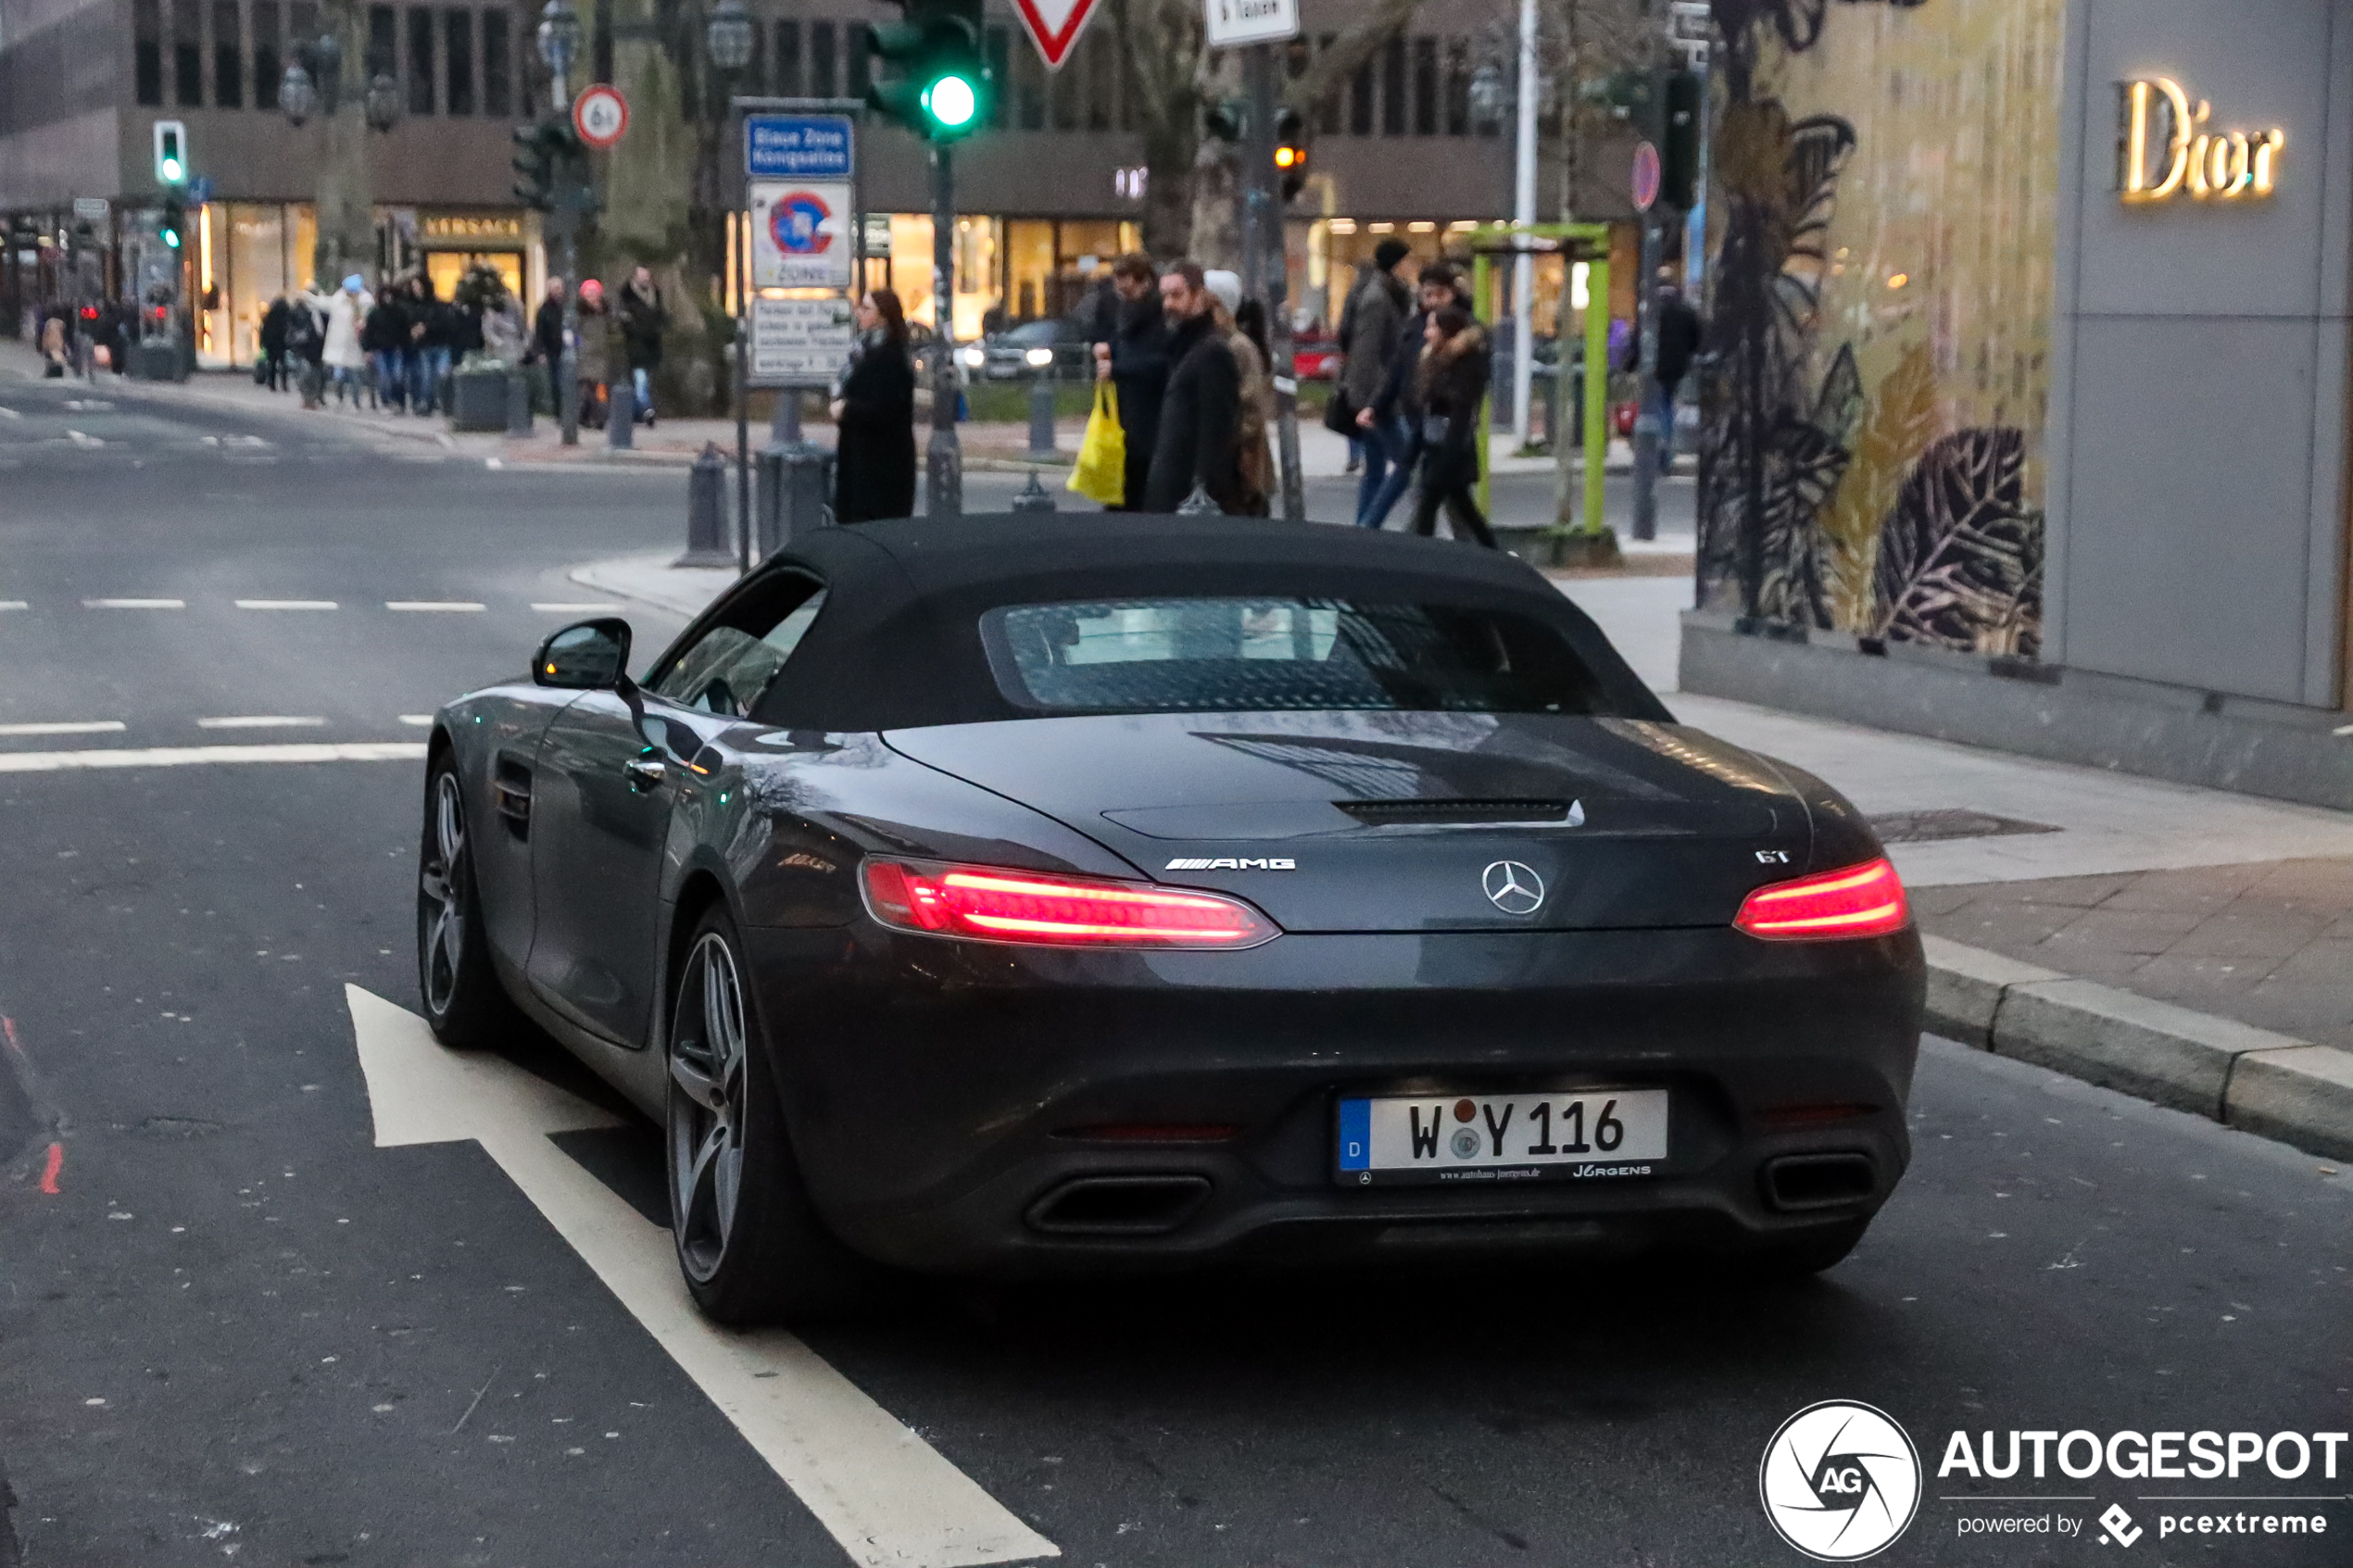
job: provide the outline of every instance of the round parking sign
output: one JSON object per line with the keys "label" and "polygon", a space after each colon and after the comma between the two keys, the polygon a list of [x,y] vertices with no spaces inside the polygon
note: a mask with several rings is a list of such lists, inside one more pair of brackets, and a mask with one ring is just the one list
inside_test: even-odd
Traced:
{"label": "round parking sign", "polygon": [[619,90],[608,84],[597,84],[583,91],[574,100],[572,116],[575,131],[584,144],[598,150],[608,150],[621,139],[628,125],[629,108],[625,98]]}

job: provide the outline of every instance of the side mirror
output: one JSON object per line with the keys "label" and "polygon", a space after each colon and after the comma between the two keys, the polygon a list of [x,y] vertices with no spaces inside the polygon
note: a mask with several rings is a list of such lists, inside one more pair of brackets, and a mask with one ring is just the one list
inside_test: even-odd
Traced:
{"label": "side mirror", "polygon": [[627,621],[615,618],[603,618],[565,626],[549,636],[541,646],[534,659],[532,677],[538,685],[566,689],[614,689],[623,684],[633,636]]}

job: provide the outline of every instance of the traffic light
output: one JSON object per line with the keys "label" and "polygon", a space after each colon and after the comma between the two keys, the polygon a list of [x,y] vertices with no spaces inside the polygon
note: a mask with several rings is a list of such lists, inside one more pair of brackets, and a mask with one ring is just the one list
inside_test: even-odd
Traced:
{"label": "traffic light", "polygon": [[1659,92],[1660,118],[1658,147],[1661,160],[1661,203],[1689,212],[1697,195],[1703,80],[1695,71],[1680,70],[1666,73]]}
{"label": "traffic light", "polygon": [[1249,119],[1248,102],[1240,99],[1228,99],[1205,104],[1203,109],[1203,132],[1211,139],[1230,142],[1239,142],[1245,138]]}
{"label": "traffic light", "polygon": [[182,247],[186,217],[184,201],[177,190],[167,191],[161,205],[160,235],[166,245],[176,250]]}
{"label": "traffic light", "polygon": [[994,84],[982,50],[982,0],[901,0],[903,21],[869,30],[867,50],[882,66],[867,94],[867,105],[883,118],[898,123],[926,141],[951,141],[971,132],[988,120]]}
{"label": "traffic light", "polygon": [[552,115],[532,124],[517,128],[511,132],[516,150],[511,164],[518,177],[512,188],[517,199],[537,211],[552,211],[560,205],[572,187],[588,182],[585,148],[568,117]]}
{"label": "traffic light", "polygon": [[1277,114],[1274,160],[1281,199],[1287,202],[1295,199],[1305,184],[1309,167],[1309,149],[1303,119],[1296,109],[1283,107]]}
{"label": "traffic light", "polygon": [[158,184],[168,188],[182,185],[188,179],[189,168],[184,123],[177,120],[157,120],[153,125],[155,174]]}

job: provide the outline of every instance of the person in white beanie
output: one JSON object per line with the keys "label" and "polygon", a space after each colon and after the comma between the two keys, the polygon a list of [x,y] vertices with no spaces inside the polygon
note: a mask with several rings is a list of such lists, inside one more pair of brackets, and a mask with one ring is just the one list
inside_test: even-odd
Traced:
{"label": "person in white beanie", "polygon": [[361,385],[360,373],[367,360],[360,340],[360,331],[366,309],[366,283],[361,275],[355,273],[346,276],[326,307],[326,332],[321,359],[333,383],[339,404],[347,396],[355,408],[360,401]]}

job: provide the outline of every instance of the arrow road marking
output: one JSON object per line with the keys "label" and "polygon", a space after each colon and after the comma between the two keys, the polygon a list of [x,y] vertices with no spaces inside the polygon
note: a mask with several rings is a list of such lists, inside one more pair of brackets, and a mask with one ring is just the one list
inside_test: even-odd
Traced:
{"label": "arrow road marking", "polygon": [[476,1140],[628,1311],[720,1410],[862,1568],[951,1568],[1060,1556],[1059,1551],[789,1333],[724,1331],[702,1319],[683,1288],[669,1232],[652,1223],[548,1140],[554,1133],[617,1124],[606,1112],[491,1054],[457,1052],[438,1045],[421,1018],[354,985],[346,988],[379,1147]]}

